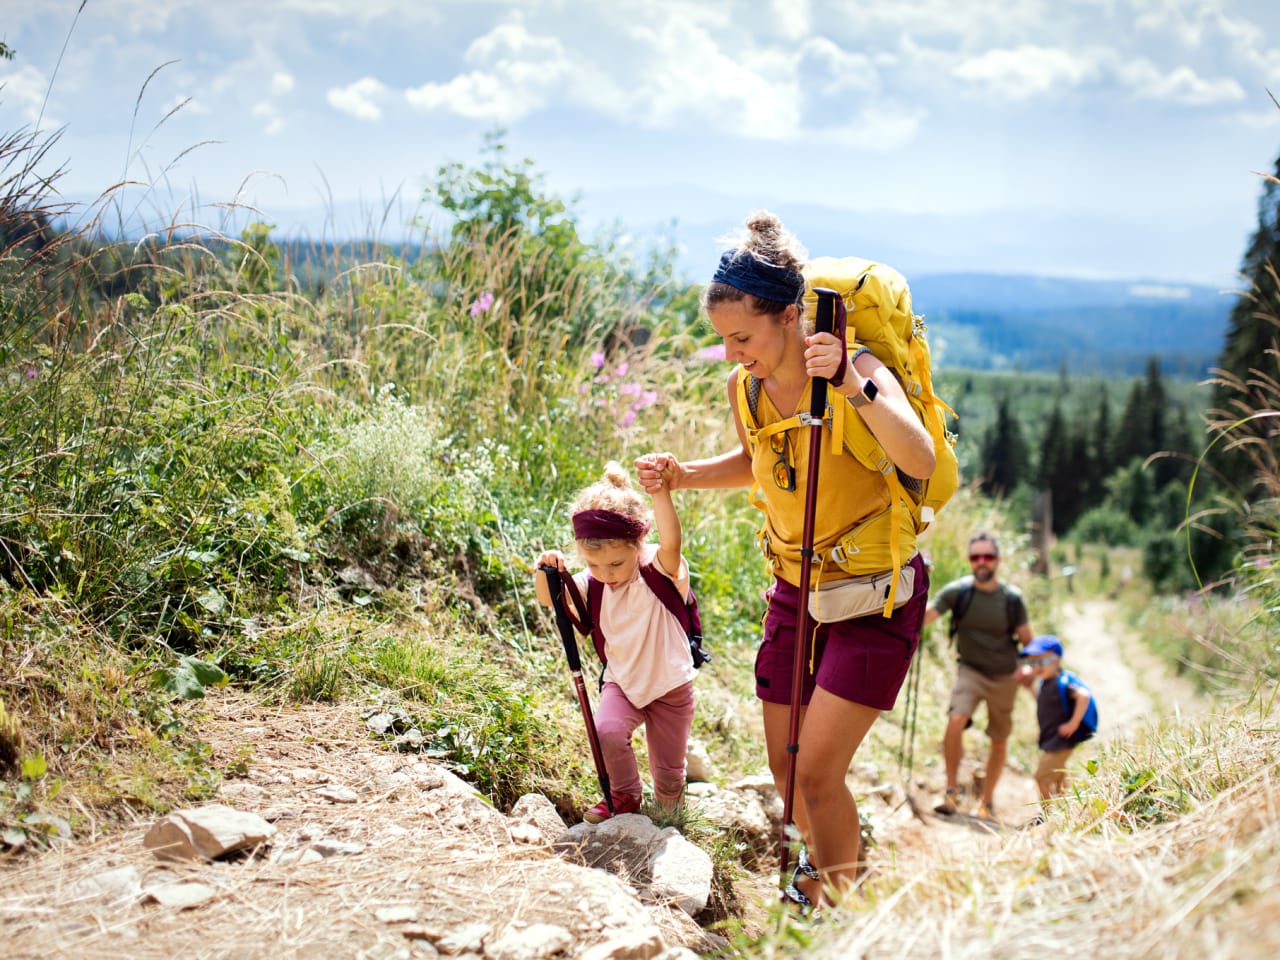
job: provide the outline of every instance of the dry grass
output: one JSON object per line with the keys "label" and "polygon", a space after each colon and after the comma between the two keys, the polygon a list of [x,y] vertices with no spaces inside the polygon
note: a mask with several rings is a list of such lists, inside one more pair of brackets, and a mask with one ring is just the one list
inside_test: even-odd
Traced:
{"label": "dry grass", "polygon": [[[1080,803],[1070,800],[1050,810],[1046,825],[996,834],[968,831],[958,840],[949,825],[905,826],[895,833],[893,870],[878,870],[869,879],[862,898],[822,928],[812,956],[1041,958],[1048,952],[1136,958],[1270,958],[1280,955],[1280,887],[1280,807],[1276,779],[1280,753],[1274,715],[1259,718],[1255,710],[1214,720],[1218,735],[1194,757],[1184,746],[1199,735],[1175,723],[1151,732],[1146,749],[1169,758],[1166,775],[1208,777],[1191,772],[1212,753],[1215,769],[1236,782],[1201,800],[1190,812],[1159,825],[1135,826],[1113,784],[1089,784],[1098,795]],[[1145,748],[1120,742],[1102,753],[1103,766],[1123,752]]]}

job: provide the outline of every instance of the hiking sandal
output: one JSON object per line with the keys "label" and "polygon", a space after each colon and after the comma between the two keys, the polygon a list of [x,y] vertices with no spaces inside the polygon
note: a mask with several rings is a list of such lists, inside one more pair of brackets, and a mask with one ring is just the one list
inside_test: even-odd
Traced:
{"label": "hiking sandal", "polygon": [[[817,881],[821,879],[819,872],[811,863],[808,857],[807,848],[801,848],[798,857],[798,862],[796,870],[804,875],[808,879]],[[793,872],[793,884],[796,877]]]}

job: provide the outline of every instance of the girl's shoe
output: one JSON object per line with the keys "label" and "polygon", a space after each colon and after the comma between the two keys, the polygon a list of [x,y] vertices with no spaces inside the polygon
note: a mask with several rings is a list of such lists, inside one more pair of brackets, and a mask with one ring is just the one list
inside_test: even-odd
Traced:
{"label": "girl's shoe", "polygon": [[640,797],[625,795],[612,795],[613,809],[611,814],[607,802],[603,800],[584,813],[583,820],[588,823],[598,824],[614,816],[638,812],[640,805]]}

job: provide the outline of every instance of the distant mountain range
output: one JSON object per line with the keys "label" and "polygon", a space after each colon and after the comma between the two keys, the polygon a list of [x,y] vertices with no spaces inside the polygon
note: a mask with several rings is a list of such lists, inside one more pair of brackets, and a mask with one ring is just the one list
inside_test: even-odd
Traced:
{"label": "distant mountain range", "polygon": [[1135,282],[970,273],[918,275],[910,279],[915,312],[924,316],[936,366],[984,369],[1061,370],[1090,373],[1142,374],[1150,357],[1158,354],[1165,374],[1201,378],[1218,360],[1236,294],[1203,285]]}
{"label": "distant mountain range", "polygon": [[[936,367],[1074,372],[1096,374],[1141,375],[1153,354],[1159,356],[1166,375],[1200,379],[1217,361],[1236,294],[1204,284],[1107,280],[970,272],[909,274],[914,310],[925,318]],[[380,253],[372,243],[333,244],[281,240],[279,244],[298,272],[306,274],[309,267],[332,274],[335,262],[393,254],[410,261],[422,253],[422,246],[395,243],[383,244]]]}

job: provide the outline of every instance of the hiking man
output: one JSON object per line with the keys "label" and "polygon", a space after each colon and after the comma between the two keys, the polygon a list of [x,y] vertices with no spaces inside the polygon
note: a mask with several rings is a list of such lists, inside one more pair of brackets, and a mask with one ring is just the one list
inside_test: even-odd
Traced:
{"label": "hiking man", "polygon": [[994,817],[994,793],[1006,761],[1008,740],[1012,727],[1012,715],[1019,684],[1019,649],[1034,638],[1020,589],[1000,582],[997,576],[1000,554],[997,538],[984,530],[970,538],[968,548],[972,574],[944,585],[934,598],[924,615],[926,626],[948,612],[952,615],[950,635],[956,644],[957,674],[950,698],[943,748],[946,780],[945,796],[937,811],[946,814],[956,813],[959,794],[958,775],[963,753],[963,736],[980,701],[987,704],[987,729],[990,745],[981,797],[974,814],[990,820]]}

